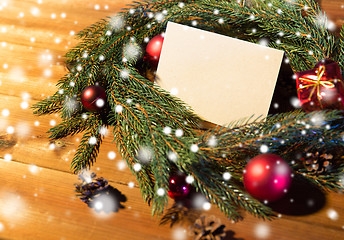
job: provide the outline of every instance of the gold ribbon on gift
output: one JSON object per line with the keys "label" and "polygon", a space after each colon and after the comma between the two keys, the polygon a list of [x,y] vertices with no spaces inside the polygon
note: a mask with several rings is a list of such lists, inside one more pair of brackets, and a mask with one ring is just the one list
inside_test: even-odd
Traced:
{"label": "gold ribbon on gift", "polygon": [[321,99],[322,97],[320,93],[320,86],[322,86],[328,89],[336,87],[334,86],[336,85],[332,82],[341,82],[341,80],[339,79],[332,79],[325,81],[321,81],[321,79],[325,72],[325,67],[326,66],[322,65],[318,68],[317,73],[317,80],[315,80],[304,78],[299,78],[300,80],[308,82],[310,84],[304,85],[302,86],[297,89],[298,92],[302,89],[310,87],[313,87],[310,93],[308,100],[310,100],[312,97],[315,91],[316,91],[317,95],[317,98],[321,106]]}

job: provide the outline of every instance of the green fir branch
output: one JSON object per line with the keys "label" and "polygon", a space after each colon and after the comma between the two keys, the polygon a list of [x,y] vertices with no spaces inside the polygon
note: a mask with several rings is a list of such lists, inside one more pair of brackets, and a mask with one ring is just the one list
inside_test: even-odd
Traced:
{"label": "green fir branch", "polygon": [[[78,148],[72,160],[71,164],[71,168],[74,173],[77,173],[86,169],[89,169],[96,160],[102,140],[102,136],[100,133],[100,128],[103,124],[101,120],[98,119],[93,116],[90,116],[90,122],[81,140]],[[95,141],[90,139],[95,137]]]}

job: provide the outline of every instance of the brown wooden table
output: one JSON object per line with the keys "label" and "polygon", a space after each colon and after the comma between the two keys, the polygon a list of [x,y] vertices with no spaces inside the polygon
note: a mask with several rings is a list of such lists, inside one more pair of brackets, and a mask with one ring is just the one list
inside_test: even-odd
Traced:
{"label": "brown wooden table", "polygon": [[[108,179],[111,185],[123,193],[129,199],[124,203],[125,208],[116,213],[99,215],[76,197],[73,184],[77,182],[77,176],[70,172],[70,163],[81,135],[62,140],[53,150],[45,132],[55,123],[60,122],[58,115],[39,117],[33,116],[30,106],[35,102],[55,92],[58,79],[64,75],[66,71],[62,63],[62,57],[67,50],[77,43],[73,34],[102,18],[114,14],[131,1],[89,0],[0,0],[0,140],[8,142],[8,146],[0,148],[0,239],[135,239],[182,239],[186,227],[177,227],[171,228],[167,225],[159,226],[159,219],[151,217],[150,209],[143,201],[136,181],[127,168],[121,169],[123,160],[111,142],[112,136],[106,137],[96,164],[92,168],[98,175]],[[264,222],[244,213],[245,220],[235,224],[228,220],[214,207],[206,214],[214,214],[222,219],[228,233],[227,239],[271,239],[275,240],[292,239],[344,239],[344,196],[336,193],[326,194],[326,203],[319,211],[301,216],[282,214],[281,217],[271,222]],[[344,14],[343,0],[323,0],[322,6],[339,26]],[[115,159],[109,159],[108,154],[111,150],[116,153]],[[127,186],[130,182],[134,183],[134,187]],[[14,129],[14,134],[8,134],[11,130]]]}

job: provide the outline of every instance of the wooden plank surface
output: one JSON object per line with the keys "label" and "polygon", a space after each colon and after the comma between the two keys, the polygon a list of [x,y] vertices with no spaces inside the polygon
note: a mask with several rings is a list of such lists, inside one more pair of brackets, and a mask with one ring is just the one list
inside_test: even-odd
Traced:
{"label": "wooden plank surface", "polygon": [[[35,1],[25,0],[2,0],[0,6],[0,136],[10,141],[8,148],[0,148],[0,174],[2,181],[0,188],[0,239],[189,239],[186,234],[187,226],[179,227],[159,226],[159,220],[150,216],[150,208],[143,201],[136,181],[127,168],[123,167],[123,160],[113,144],[111,132],[106,137],[97,161],[92,170],[110,181],[111,185],[123,193],[129,199],[124,204],[125,208],[115,213],[99,215],[75,196],[73,184],[77,182],[77,176],[70,173],[70,163],[81,135],[67,138],[54,143],[48,141],[46,131],[55,123],[59,122],[59,117],[54,115],[41,117],[33,116],[29,106],[33,103],[55,92],[55,84],[65,73],[61,58],[68,49],[77,43],[73,34],[104,17],[113,15],[131,1],[107,0],[100,1],[96,0],[39,0]],[[319,211],[301,216],[295,216],[284,214],[279,218],[271,222],[263,222],[245,213],[245,220],[235,224],[228,220],[214,207],[206,214],[219,216],[226,227],[229,239],[344,239],[344,196],[336,193],[326,194],[326,203]],[[329,0],[320,2],[328,15],[337,25],[341,24],[344,17],[343,3],[339,0]],[[108,157],[108,152],[115,152],[115,159]],[[9,127],[13,127],[15,134],[8,134]],[[134,187],[128,187],[129,182],[134,183]],[[288,207],[298,203],[289,203]]]}

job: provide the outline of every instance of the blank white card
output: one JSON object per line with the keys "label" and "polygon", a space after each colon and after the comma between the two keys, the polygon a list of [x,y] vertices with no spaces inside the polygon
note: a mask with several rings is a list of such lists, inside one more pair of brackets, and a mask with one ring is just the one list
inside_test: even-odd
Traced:
{"label": "blank white card", "polygon": [[187,103],[199,116],[208,121],[221,125],[253,115],[267,116],[283,56],[283,51],[274,49],[214,33],[174,23],[168,22],[165,37],[157,71],[158,84]]}

